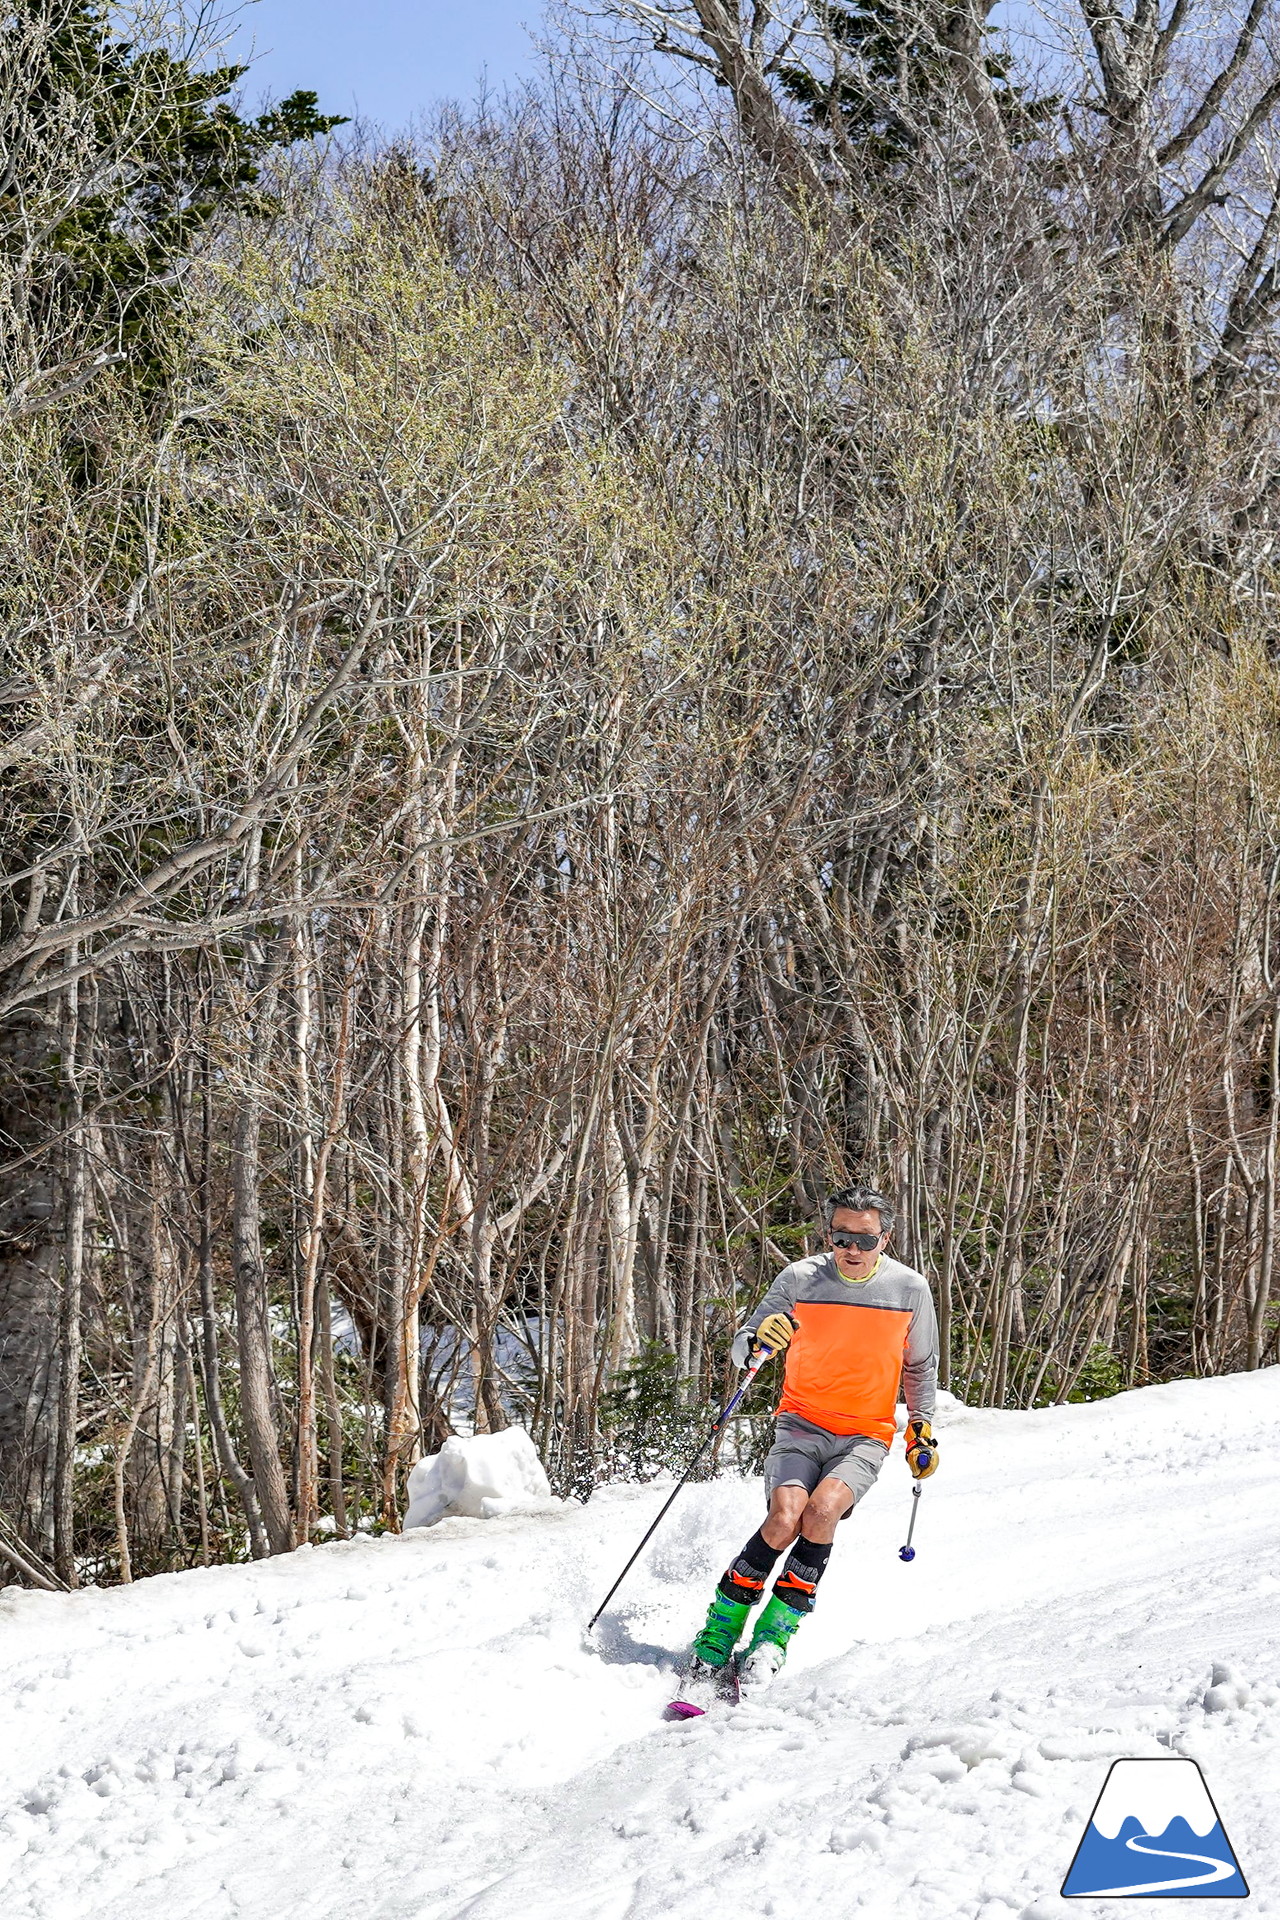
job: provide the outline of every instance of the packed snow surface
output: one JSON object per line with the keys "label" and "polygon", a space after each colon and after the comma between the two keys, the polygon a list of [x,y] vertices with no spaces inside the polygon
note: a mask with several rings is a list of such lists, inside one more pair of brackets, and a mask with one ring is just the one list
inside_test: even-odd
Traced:
{"label": "packed snow surface", "polygon": [[1280,1915],[1280,1546],[1280,1371],[1151,1388],[1090,1405],[1023,1413],[946,1409],[939,1421],[942,1465],[921,1498],[913,1563],[900,1562],[911,1486],[898,1445],[875,1488],[841,1531],[815,1614],[797,1634],[786,1669],[761,1702],[663,1724],[674,1658],[700,1622],[718,1572],[762,1517],[760,1483],[725,1479],[688,1487],[588,1643],[582,1628],[670,1486],[605,1488],[589,1504],[488,1519],[450,1518],[398,1538],[339,1542],[249,1567],[218,1567],[75,1596],[0,1593],[0,1908],[5,1920],[712,1920],[720,1919],[1041,1920],[1072,1914],[1171,1917],[1165,1901],[1062,1901],[1057,1894],[1114,1758],[1184,1755],[1198,1760],[1251,1890],[1249,1915]]}
{"label": "packed snow surface", "polygon": [[404,1523],[406,1528],[429,1527],[447,1515],[491,1519],[524,1506],[551,1503],[550,1485],[530,1436],[522,1429],[512,1427],[500,1433],[449,1439],[439,1453],[426,1457],[411,1470],[408,1484],[409,1504]]}

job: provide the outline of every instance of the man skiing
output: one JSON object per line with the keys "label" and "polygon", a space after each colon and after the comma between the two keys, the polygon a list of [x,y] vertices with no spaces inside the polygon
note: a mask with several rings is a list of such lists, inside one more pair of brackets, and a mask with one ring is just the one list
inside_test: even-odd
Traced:
{"label": "man skiing", "polygon": [[929,1422],[935,1407],[938,1342],[933,1303],[925,1277],[884,1253],[896,1218],[890,1200],[872,1188],[854,1184],[832,1193],[825,1206],[829,1250],[796,1261],[782,1271],[734,1339],[731,1358],[741,1369],[765,1347],[787,1354],[773,1446],[764,1465],[769,1515],[721,1577],[702,1630],[694,1642],[688,1673],[691,1681],[712,1681],[728,1666],[750,1613],[784,1549],[792,1548],[751,1637],[740,1674],[745,1687],[766,1685],[784,1662],[788,1643],[813,1604],[839,1522],[874,1484],[893,1438],[899,1373],[903,1375],[908,1412],[907,1459],[915,1479],[935,1472],[939,1458]]}

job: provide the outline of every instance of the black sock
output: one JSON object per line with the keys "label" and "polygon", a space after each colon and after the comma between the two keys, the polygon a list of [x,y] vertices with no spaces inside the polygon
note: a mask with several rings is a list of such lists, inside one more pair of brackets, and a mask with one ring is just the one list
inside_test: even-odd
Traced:
{"label": "black sock", "polygon": [[764,1576],[770,1574],[783,1549],[771,1547],[764,1539],[762,1532],[757,1530],[741,1551],[735,1564]]}
{"label": "black sock", "polygon": [[751,1604],[762,1596],[765,1581],[772,1570],[782,1550],[770,1547],[758,1530],[746,1544],[739,1555],[726,1571],[719,1584],[720,1591],[727,1597],[736,1601],[746,1601]]}
{"label": "black sock", "polygon": [[832,1549],[831,1543],[814,1543],[801,1535],[794,1544],[774,1589],[774,1596],[799,1613],[806,1614],[812,1611],[816,1598],[816,1588],[826,1568]]}

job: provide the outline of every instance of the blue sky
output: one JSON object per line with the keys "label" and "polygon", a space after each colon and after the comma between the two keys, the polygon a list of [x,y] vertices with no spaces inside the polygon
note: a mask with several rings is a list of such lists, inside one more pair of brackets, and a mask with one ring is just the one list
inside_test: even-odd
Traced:
{"label": "blue sky", "polygon": [[535,55],[524,24],[538,28],[543,0],[250,0],[241,13],[226,57],[245,62],[256,46],[257,57],[242,83],[246,107],[256,111],[263,96],[281,97],[297,88],[312,88],[319,94],[322,111],[359,113],[393,130],[442,97],[471,98],[483,71],[497,86],[530,71]]}

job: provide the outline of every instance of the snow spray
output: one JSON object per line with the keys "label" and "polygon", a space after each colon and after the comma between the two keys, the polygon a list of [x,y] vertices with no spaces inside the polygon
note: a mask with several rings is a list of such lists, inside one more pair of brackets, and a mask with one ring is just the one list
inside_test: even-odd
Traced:
{"label": "snow spray", "polygon": [[774,1349],[762,1346],[741,1384],[711,1427],[688,1464],[684,1473],[588,1623],[585,1632],[590,1634],[607,1605],[638,1558],[713,1439],[721,1430],[750,1387],[756,1375],[774,1354]]}

